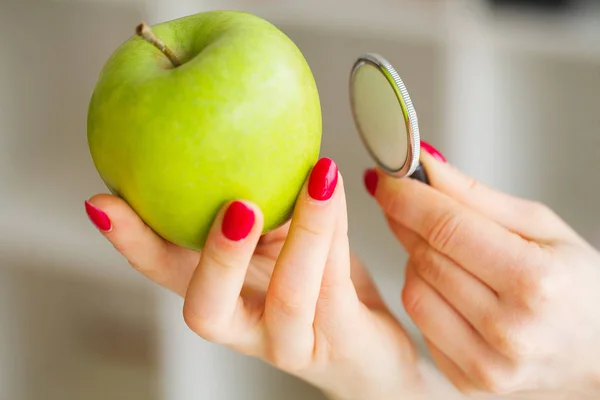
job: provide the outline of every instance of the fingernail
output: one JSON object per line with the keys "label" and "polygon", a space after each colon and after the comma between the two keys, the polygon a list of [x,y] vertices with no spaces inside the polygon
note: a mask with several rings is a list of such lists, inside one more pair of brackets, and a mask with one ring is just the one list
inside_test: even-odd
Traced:
{"label": "fingernail", "polygon": [[432,156],[439,161],[446,163],[447,161],[445,157],[434,147],[428,143],[423,141],[421,141],[421,148]]}
{"label": "fingernail", "polygon": [[112,225],[110,220],[106,213],[101,210],[88,202],[89,201],[85,201],[85,206],[86,212],[89,218],[94,225],[100,230],[106,232],[110,231],[112,229]]}
{"label": "fingernail", "polygon": [[311,173],[308,184],[308,192],[310,197],[319,201],[325,201],[331,198],[335,190],[338,179],[338,168],[334,161],[328,158],[322,158],[315,165]]}
{"label": "fingernail", "polygon": [[246,238],[253,228],[255,221],[255,216],[254,211],[242,202],[236,201],[230,204],[230,205],[225,213],[222,224],[222,232],[225,237],[232,241],[239,241]]}
{"label": "fingernail", "polygon": [[378,183],[378,176],[375,170],[373,169],[367,169],[364,173],[363,180],[364,178],[364,184],[367,190],[371,195],[371,196],[375,196],[376,191]]}

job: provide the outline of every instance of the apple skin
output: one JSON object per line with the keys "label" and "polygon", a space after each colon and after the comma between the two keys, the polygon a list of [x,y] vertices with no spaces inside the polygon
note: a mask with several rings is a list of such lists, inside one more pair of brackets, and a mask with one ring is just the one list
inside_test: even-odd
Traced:
{"label": "apple skin", "polygon": [[233,11],[208,11],[152,26],[156,35],[177,54],[183,64],[176,69],[160,51],[137,36],[132,36],[113,53],[101,71],[89,105],[87,127],[89,148],[96,169],[109,190],[126,201],[150,228],[170,242],[189,249],[201,250],[218,210],[228,201],[241,198],[256,203],[264,214],[264,233],[279,227],[290,218],[298,195],[319,154],[322,134],[322,119],[319,95],[313,75],[304,57],[292,40],[270,23],[254,15]]}

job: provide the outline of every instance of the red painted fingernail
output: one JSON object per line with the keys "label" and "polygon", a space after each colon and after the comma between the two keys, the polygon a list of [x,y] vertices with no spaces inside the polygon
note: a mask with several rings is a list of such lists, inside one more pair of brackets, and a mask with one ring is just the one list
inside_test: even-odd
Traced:
{"label": "red painted fingernail", "polygon": [[331,198],[335,190],[338,179],[338,168],[334,161],[328,158],[322,158],[315,165],[311,173],[308,184],[308,192],[311,198],[320,201],[325,201]]}
{"label": "red painted fingernail", "polygon": [[222,224],[222,232],[225,237],[232,241],[239,241],[246,238],[253,228],[255,221],[255,216],[254,211],[243,203],[238,201],[236,201],[230,204],[230,205],[225,213]]}
{"label": "red painted fingernail", "polygon": [[112,229],[112,225],[110,220],[106,213],[103,212],[103,211],[86,201],[85,204],[86,213],[93,224],[100,230],[106,232],[110,231]]}
{"label": "red painted fingernail", "polygon": [[436,148],[429,144],[423,141],[421,141],[421,148],[432,156],[439,161],[446,163],[447,161],[445,157]]}
{"label": "red painted fingernail", "polygon": [[371,195],[371,196],[375,196],[376,191],[378,183],[378,176],[375,170],[373,169],[368,169],[364,171],[363,181],[364,179],[364,184],[367,190]]}

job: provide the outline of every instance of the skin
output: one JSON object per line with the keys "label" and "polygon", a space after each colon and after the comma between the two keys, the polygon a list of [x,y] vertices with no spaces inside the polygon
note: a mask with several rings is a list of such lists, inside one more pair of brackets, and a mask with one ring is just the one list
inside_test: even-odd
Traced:
{"label": "skin", "polygon": [[597,310],[600,282],[600,255],[557,216],[544,206],[493,191],[426,155],[421,156],[431,182],[431,187],[410,179],[395,180],[380,173],[375,197],[393,231],[410,255],[402,299],[406,309],[423,334],[438,367],[455,388],[447,388],[419,364],[415,350],[401,325],[389,312],[363,265],[351,252],[348,245],[346,207],[341,174],[333,198],[322,202],[311,199],[303,187],[291,223],[261,237],[263,215],[254,203],[244,202],[255,211],[256,221],[249,236],[238,242],[229,241],[220,231],[225,207],[217,215],[203,253],[172,245],[153,232],[122,199],[109,195],[96,195],[89,202],[109,216],[113,228],[103,234],[136,269],[155,282],[174,291],[185,299],[183,313],[188,326],[202,338],[263,360],[320,388],[330,399],[353,400],[490,398],[550,400],[567,399],[596,399],[600,394],[600,375],[598,371],[600,315]]}
{"label": "skin", "polygon": [[238,198],[250,200],[264,211],[263,232],[268,232],[284,224],[289,218],[299,192],[319,154],[322,129],[320,103],[315,81],[306,60],[293,42],[273,25],[251,14],[229,11],[202,13],[157,25],[152,29],[180,58],[184,65],[175,68],[161,52],[138,36],[132,36],[113,53],[101,72],[89,105],[88,122],[88,141],[94,164],[110,191],[124,199],[153,230],[173,244],[200,251],[219,209],[228,201]]}
{"label": "skin", "polygon": [[423,395],[415,350],[404,329],[387,308],[362,263],[350,252],[347,234],[348,225],[343,181],[340,174],[332,199],[320,202],[309,197],[305,184],[300,194],[290,223],[262,237],[263,215],[256,204],[243,200],[255,213],[256,221],[248,237],[238,242],[227,239],[220,229],[227,204],[219,212],[210,231],[204,250],[200,253],[171,244],[154,233],[122,199],[109,195],[95,195],[89,202],[107,214],[112,222],[112,229],[104,235],[133,267],[155,282],[170,289],[184,298],[183,316],[188,326],[203,339],[228,347],[243,354],[257,357],[318,387],[332,399],[357,400],[392,400],[408,394],[411,399]]}
{"label": "skin", "polygon": [[424,335],[439,368],[459,390],[468,395],[496,395],[506,399],[596,399],[600,397],[600,315],[600,254],[554,213],[543,205],[510,196],[490,189],[427,155],[423,155],[423,162],[431,181],[431,187],[410,179],[400,180],[389,178],[380,173],[375,197],[387,219],[391,229],[409,254],[402,300],[408,313]]}

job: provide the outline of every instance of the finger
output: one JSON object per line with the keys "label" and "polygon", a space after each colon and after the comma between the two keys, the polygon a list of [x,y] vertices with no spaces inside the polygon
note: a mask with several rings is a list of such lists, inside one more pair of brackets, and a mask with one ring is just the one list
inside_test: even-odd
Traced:
{"label": "finger", "polygon": [[570,237],[573,233],[572,229],[560,218],[545,206],[535,202],[515,197],[493,189],[474,179],[462,173],[448,164],[439,162],[431,155],[424,153],[422,157],[422,163],[428,174],[430,185],[462,204],[491,219],[510,230],[529,240],[534,240],[546,242],[558,239],[557,235],[564,233]]}
{"label": "finger", "polygon": [[341,331],[347,329],[347,325],[355,320],[351,319],[349,314],[355,313],[359,303],[358,295],[351,278],[351,257],[348,236],[348,222],[343,180],[340,174],[334,200],[336,217],[335,228],[324,271],[317,302],[314,323],[315,330],[321,331],[328,337],[339,336]]}
{"label": "finger", "polygon": [[289,230],[290,222],[291,221],[287,221],[286,223],[279,227],[271,231],[264,234],[261,238],[259,242],[261,244],[267,245],[276,242],[283,241],[287,235]]}
{"label": "finger", "polygon": [[105,194],[99,194],[86,201],[86,210],[90,218],[119,253],[123,255],[134,268],[156,283],[184,297],[190,279],[197,264],[199,257],[199,253],[173,245],[162,238],[149,228],[125,201],[118,197]]}
{"label": "finger", "polygon": [[184,317],[189,327],[199,335],[209,341],[247,349],[255,346],[257,317],[249,312],[240,295],[248,267],[260,236],[263,224],[262,214],[258,207],[248,202],[234,201],[223,208],[217,216],[211,228],[198,265],[189,285],[184,305]]}
{"label": "finger", "polygon": [[297,201],[288,236],[276,264],[268,290],[265,303],[264,321],[271,340],[273,354],[269,355],[277,365],[295,363],[299,359],[312,353],[314,338],[312,330],[317,300],[319,296],[322,279],[336,225],[337,211],[335,198],[337,193],[338,175],[338,168],[332,160],[325,158],[317,162]]}
{"label": "finger", "polygon": [[390,229],[394,235],[408,254],[410,256],[417,246],[423,240],[418,234],[414,232],[402,225],[398,223],[394,220],[388,216],[386,216],[386,221]]}
{"label": "finger", "polygon": [[528,254],[531,243],[524,240],[519,236],[507,230],[496,223],[467,208],[448,196],[429,186],[411,179],[393,179],[379,172],[379,182],[376,193],[376,198],[387,217],[421,236],[430,246],[450,258],[496,291],[502,290],[509,286],[511,278],[523,264],[522,254]]}
{"label": "finger", "polygon": [[486,337],[487,329],[487,323],[491,316],[499,314],[499,300],[497,294],[488,286],[480,280],[456,264],[456,263],[434,249],[418,235],[403,226],[388,220],[393,232],[399,239],[409,254],[409,260],[412,270],[431,287],[472,326],[488,340],[494,339]]}
{"label": "finger", "polygon": [[388,308],[382,297],[369,272],[362,262],[355,253],[351,252],[350,256],[351,270],[351,280],[361,304],[362,302],[368,309],[387,310]]}
{"label": "finger", "polygon": [[464,394],[472,395],[477,393],[476,387],[458,366],[442,352],[429,340],[425,339],[425,342],[429,350],[431,356],[437,367],[448,379],[454,386],[457,389]]}
{"label": "finger", "polygon": [[332,242],[324,272],[321,287],[324,290],[341,286],[351,284],[350,253],[350,249],[348,237],[348,229],[347,206],[343,179],[340,173],[338,180],[334,202],[336,203],[335,208],[336,218]]}
{"label": "finger", "polygon": [[[255,253],[256,256],[264,257],[268,260],[276,260],[278,257],[284,244],[286,238],[289,231],[290,220],[280,227],[263,235],[260,239],[257,247]],[[261,287],[261,291],[265,291],[271,276],[273,265],[269,264],[269,268],[260,268],[255,271],[251,271],[251,273],[259,272],[262,275],[268,279],[264,287]]]}
{"label": "finger", "polygon": [[408,314],[425,337],[460,368],[466,376],[480,387],[494,386],[496,378],[506,373],[509,366],[507,360],[494,351],[456,311],[429,285],[416,273],[409,262],[406,271],[406,281],[402,296],[403,303]]}

